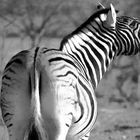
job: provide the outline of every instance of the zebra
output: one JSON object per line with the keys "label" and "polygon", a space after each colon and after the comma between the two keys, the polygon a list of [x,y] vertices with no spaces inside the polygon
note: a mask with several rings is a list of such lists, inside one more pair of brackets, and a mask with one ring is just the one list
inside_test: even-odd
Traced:
{"label": "zebra", "polygon": [[[79,89],[79,86],[82,81],[85,81],[86,85],[86,90],[81,86],[82,92],[93,92],[90,84],[84,77],[80,72],[80,64],[76,61],[70,56],[58,50],[38,47],[27,50],[22,51],[15,55],[8,63],[5,68],[2,78],[2,84],[0,100],[2,112],[2,116],[5,123],[7,127],[9,135],[9,140],[65,140],[68,132],[67,139],[77,139],[78,135],[76,137],[72,135],[70,131],[76,128],[72,121],[76,122],[80,119],[82,110],[79,104],[81,99],[85,98],[80,96],[76,93]],[[96,102],[92,101],[94,106]],[[71,124],[73,127],[69,128]],[[88,135],[86,133],[86,138]],[[94,97],[90,98],[93,99]]]}
{"label": "zebra", "polygon": [[98,12],[94,14],[85,22],[79,27],[70,34],[68,35],[62,40],[60,48],[61,51],[71,56],[75,59],[81,63],[84,73],[85,77],[90,81],[91,81],[94,89],[96,88],[99,82],[106,71],[108,67],[112,61],[116,56],[123,55],[134,55],[138,53],[140,49],[139,46],[140,42],[139,37],[140,39],[140,21],[136,18],[129,17],[127,16],[123,16],[117,17],[115,9],[111,3],[110,8],[106,8],[102,7],[102,10],[99,10]]}
{"label": "zebra", "polygon": [[[61,43],[60,50],[66,54],[70,55],[71,57],[80,63],[81,69],[80,71],[86,80],[90,82],[94,91],[87,95],[89,95],[87,100],[85,96],[85,99],[83,102],[89,102],[89,97],[91,101],[91,94],[93,98],[94,96],[93,102],[97,101],[95,97],[94,92],[98,84],[107,70],[111,63],[117,56],[124,55],[136,55],[140,50],[140,23],[139,19],[133,17],[123,16],[117,17],[117,13],[120,11],[115,10],[114,6],[111,3],[110,8],[105,8],[105,7],[101,5],[98,7],[99,11],[94,14],[85,22],[81,25],[75,30],[64,38]],[[83,106],[83,113],[81,116],[81,120],[84,115],[84,111],[90,110],[89,111],[90,113],[92,109],[93,114],[88,113],[88,116],[92,115],[91,116],[90,121],[88,120],[84,122],[84,123],[89,125],[82,126],[78,133],[75,129],[73,133],[75,135],[79,134],[80,130],[84,131],[89,137],[90,133],[90,132],[93,128],[93,124],[91,120],[94,119],[93,123],[96,119],[96,117],[94,111],[96,112],[97,110],[97,106],[96,102],[92,107],[92,103],[87,107],[84,108],[84,103],[82,105],[82,100],[81,102],[81,109]],[[79,121],[79,125],[77,121],[77,128],[80,128],[80,118]],[[83,82],[86,85],[83,80],[81,86],[82,86]],[[83,138],[81,138],[81,140],[86,140]],[[87,131],[85,130],[88,129]]]}
{"label": "zebra", "polygon": [[116,11],[112,4],[109,8],[101,9],[94,14],[83,24],[73,32],[62,40],[60,48],[57,50],[38,47],[20,52],[11,59],[6,66],[2,78],[2,85],[0,99],[3,119],[7,127],[9,134],[9,140],[89,140],[90,133],[93,128],[96,121],[97,113],[97,102],[95,94],[95,89],[100,80],[112,61],[119,55],[133,55],[138,53],[140,44],[139,37],[140,23],[138,19],[124,16],[116,17]]}

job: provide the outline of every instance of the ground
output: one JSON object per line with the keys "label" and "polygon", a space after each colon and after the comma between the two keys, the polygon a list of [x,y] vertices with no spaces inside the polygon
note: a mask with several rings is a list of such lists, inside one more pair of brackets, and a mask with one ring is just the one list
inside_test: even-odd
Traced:
{"label": "ground", "polygon": [[98,116],[96,124],[94,129],[91,134],[90,140],[140,140],[140,108],[138,109],[132,107],[124,108],[114,106],[113,103],[112,104],[108,104],[108,106],[104,107],[103,106],[98,108]]}

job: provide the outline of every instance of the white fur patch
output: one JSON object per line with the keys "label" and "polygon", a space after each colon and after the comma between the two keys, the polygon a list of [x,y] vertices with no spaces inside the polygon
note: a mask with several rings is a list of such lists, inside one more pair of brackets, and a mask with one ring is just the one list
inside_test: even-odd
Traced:
{"label": "white fur patch", "polygon": [[100,17],[102,21],[106,21],[107,17],[107,15],[103,14],[101,14]]}

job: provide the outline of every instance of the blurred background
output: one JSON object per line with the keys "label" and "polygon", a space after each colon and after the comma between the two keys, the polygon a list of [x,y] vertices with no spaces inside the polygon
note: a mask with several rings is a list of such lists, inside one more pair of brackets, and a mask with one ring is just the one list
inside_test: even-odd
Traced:
{"label": "blurred background", "polygon": [[[36,44],[50,48],[59,48],[61,40],[63,39],[63,37],[70,33],[75,29],[82,23],[92,14],[97,10],[97,6],[99,2],[107,8],[112,2],[116,9],[120,11],[119,15],[126,15],[136,17],[140,19],[140,0],[0,0],[0,82],[3,70],[6,64],[13,55],[22,50],[30,48]],[[90,140],[120,140],[124,139],[131,140],[140,140],[140,54],[135,56],[122,56],[116,59],[111,65],[109,71],[105,75],[103,79],[100,83],[96,91],[96,95],[98,100],[98,105],[99,113],[97,121],[95,128],[92,132]],[[7,140],[5,136],[5,129],[1,120],[0,122],[0,140]]]}

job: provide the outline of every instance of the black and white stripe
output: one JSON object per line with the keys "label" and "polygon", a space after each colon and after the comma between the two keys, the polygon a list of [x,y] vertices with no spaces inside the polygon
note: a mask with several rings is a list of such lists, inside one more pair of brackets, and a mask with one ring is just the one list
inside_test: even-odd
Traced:
{"label": "black and white stripe", "polygon": [[[68,118],[72,116],[72,120],[68,121],[63,120],[65,124],[68,128],[68,136],[72,139],[80,139],[87,140],[89,135],[88,135],[92,128],[96,120],[97,112],[97,104],[96,99],[92,85],[91,80],[90,82],[87,78],[86,73],[84,73],[83,66],[76,59],[69,55],[63,53],[63,52],[55,50],[47,50],[47,49],[42,52],[47,56],[47,58],[50,64],[50,68],[52,76],[55,78],[55,82],[56,86],[55,86],[59,95],[58,99],[59,98],[63,98],[62,102],[66,102],[63,100],[69,100],[70,98],[70,104],[69,102],[66,106],[65,104],[64,110],[68,111],[69,116]],[[64,92],[60,93],[58,88],[56,87],[64,89],[64,91],[66,91],[66,93]],[[71,106],[70,108],[66,107],[70,105]],[[73,111],[72,107],[73,108],[75,109]],[[61,109],[63,110],[63,106]]]}
{"label": "black and white stripe", "polygon": [[[121,17],[117,17],[115,22],[114,20],[110,21],[109,22],[108,17],[110,13],[110,9],[103,9],[92,16],[83,24],[77,29],[69,35],[65,37],[61,44],[60,50],[67,54],[71,55],[75,59],[80,62],[83,67],[87,77],[92,81],[93,85],[94,89],[95,88],[102,77],[104,73],[107,69],[109,65],[114,58],[119,55],[125,54],[126,55],[131,55],[136,54],[139,50],[139,46],[140,42],[139,37],[140,33],[140,23],[137,19],[123,16]],[[114,25],[110,25],[113,23]]]}
{"label": "black and white stripe", "polygon": [[[79,62],[82,67],[81,68],[81,72],[85,79],[90,83],[91,83],[93,89],[95,89],[102,78],[104,74],[108,68],[110,64],[115,57],[121,55],[132,55],[137,54],[140,50],[140,22],[138,19],[124,16],[118,17],[116,17],[116,13],[114,8],[111,4],[111,8],[107,9],[105,8],[92,15],[88,20],[73,32],[64,38],[62,42],[61,43],[60,50],[66,54],[70,55],[74,60]],[[79,132],[80,133],[85,130],[89,128],[88,127],[92,128],[93,127],[92,120],[91,118],[91,124],[85,125],[87,121],[81,121],[84,116],[88,115],[88,117],[94,118],[97,116],[92,116],[94,111],[97,107],[93,105],[89,106],[85,106],[84,104],[89,103],[89,98],[94,98],[92,102],[96,102],[96,100],[93,95],[94,91],[91,92],[90,90],[84,90],[86,89],[85,84],[86,86],[86,82],[83,80],[81,80],[78,86],[79,90],[79,94],[80,92],[82,94],[80,95],[85,97],[85,99],[81,101],[81,107],[84,106],[84,110],[81,115],[81,120],[78,120],[77,124],[77,128],[79,127],[82,131],[79,130]],[[87,109],[89,114],[85,115],[86,111]],[[73,131],[77,132],[78,128],[77,131],[75,130]]]}
{"label": "black and white stripe", "polygon": [[[96,106],[96,102],[93,90],[91,84],[85,77],[86,76],[81,74],[84,72],[80,63],[70,56],[60,51],[56,50],[49,50],[45,48],[30,49],[32,50],[23,51],[14,56],[9,62],[6,66],[3,75],[2,80],[2,84],[0,100],[3,118],[6,125],[8,129],[9,135],[9,140],[22,139],[30,139],[36,135],[38,140],[65,140],[67,132],[72,139],[79,139],[81,135],[85,135],[91,128],[89,123],[93,125],[95,121],[97,112]],[[93,105],[94,111],[89,107]],[[55,127],[56,131],[52,131]],[[86,97],[86,103],[84,101]],[[20,131],[17,129],[21,128]],[[61,134],[56,134],[59,132]],[[87,114],[91,114],[90,116]]]}

